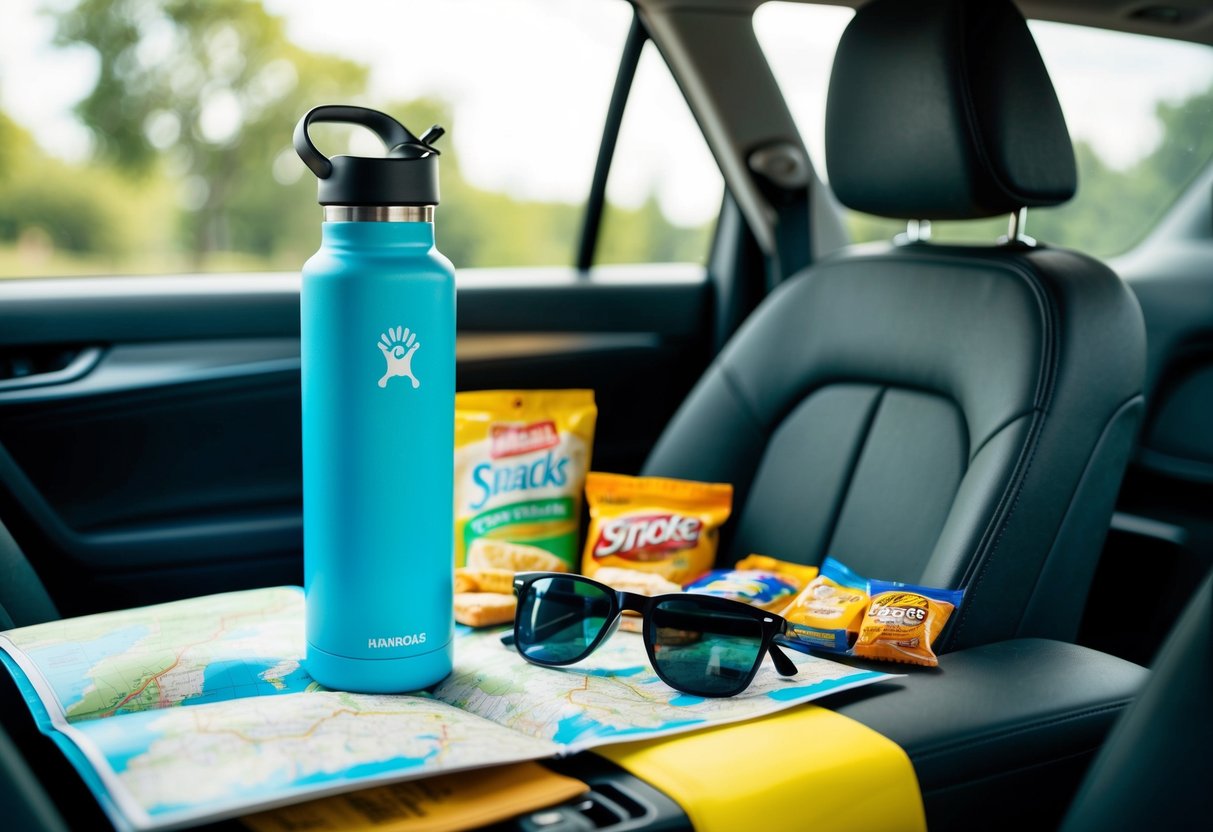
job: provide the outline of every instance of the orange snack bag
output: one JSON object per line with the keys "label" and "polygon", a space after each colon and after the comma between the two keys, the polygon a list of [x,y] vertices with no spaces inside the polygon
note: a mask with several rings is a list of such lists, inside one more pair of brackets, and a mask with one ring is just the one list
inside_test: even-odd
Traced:
{"label": "orange snack bag", "polygon": [[961,600],[962,591],[935,590],[927,588],[871,581],[873,595],[853,650],[856,657],[887,660],[934,667],[938,665],[938,659],[932,648],[932,644]]}
{"label": "orange snack bag", "polygon": [[586,496],[590,512],[590,523],[582,563],[582,572],[589,577],[602,566],[614,566],[655,573],[680,585],[714,566],[720,527],[730,515],[733,486],[654,477],[638,477],[590,472],[586,481]]}

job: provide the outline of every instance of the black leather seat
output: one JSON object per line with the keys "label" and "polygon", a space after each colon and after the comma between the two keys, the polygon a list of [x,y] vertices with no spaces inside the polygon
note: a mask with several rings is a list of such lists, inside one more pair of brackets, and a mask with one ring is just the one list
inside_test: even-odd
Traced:
{"label": "black leather seat", "polygon": [[40,579],[6,527],[0,522],[0,630],[40,623],[59,618],[59,613]]}
{"label": "black leather seat", "polygon": [[[831,554],[868,576],[967,589],[966,600],[946,636],[952,648],[1021,636],[1072,639],[1142,410],[1144,329],[1137,303],[1115,273],[1080,253],[1015,240],[1001,245],[949,246],[920,243],[858,247],[817,264],[776,289],[738,331],[684,403],[647,461],[644,473],[734,483],[736,494],[733,533],[722,545],[722,562],[752,551],[812,564]],[[871,213],[914,220],[986,217],[1065,202],[1077,187],[1072,147],[1054,91],[1024,20],[1009,1],[876,0],[860,8],[840,42],[831,79],[827,112],[827,164],[833,190],[845,205]]]}
{"label": "black leather seat", "polygon": [[1213,810],[1213,763],[1209,752],[1213,745],[1213,716],[1208,705],[1209,691],[1213,689],[1213,576],[1205,580],[1169,637],[1154,666],[1151,679],[1129,710],[1121,717],[1093,765],[1062,827],[1063,832],[1090,832],[1113,829],[1179,829],[1207,827]]}

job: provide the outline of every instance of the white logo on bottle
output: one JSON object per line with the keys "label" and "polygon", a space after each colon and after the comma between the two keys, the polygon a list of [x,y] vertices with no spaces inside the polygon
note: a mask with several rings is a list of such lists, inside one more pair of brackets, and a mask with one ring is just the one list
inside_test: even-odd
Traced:
{"label": "white logo on bottle", "polygon": [[386,388],[389,379],[396,377],[407,377],[411,382],[414,389],[420,388],[420,382],[413,373],[411,365],[414,353],[419,349],[420,344],[417,340],[417,334],[407,328],[398,327],[392,328],[381,334],[381,338],[377,345],[385,358],[386,364],[385,374],[378,380],[379,388]]}

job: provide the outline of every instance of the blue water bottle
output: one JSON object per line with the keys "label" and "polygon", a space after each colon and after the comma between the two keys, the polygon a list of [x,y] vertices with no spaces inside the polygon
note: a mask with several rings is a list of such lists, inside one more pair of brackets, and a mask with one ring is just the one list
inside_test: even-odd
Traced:
{"label": "blue water bottle", "polygon": [[[319,180],[319,201],[324,207],[321,248],[303,267],[301,297],[304,538],[306,614],[306,671],[329,688],[363,692],[404,692],[431,686],[449,673],[452,666],[454,372],[455,368],[455,296],[453,267],[435,248],[433,217],[438,200],[438,152],[431,145],[444,132],[437,125],[418,138],[389,115],[356,106],[319,106],[307,113],[295,128],[294,149]],[[314,146],[308,128],[319,121],[358,124],[376,133],[387,148],[386,157],[325,156]]]}

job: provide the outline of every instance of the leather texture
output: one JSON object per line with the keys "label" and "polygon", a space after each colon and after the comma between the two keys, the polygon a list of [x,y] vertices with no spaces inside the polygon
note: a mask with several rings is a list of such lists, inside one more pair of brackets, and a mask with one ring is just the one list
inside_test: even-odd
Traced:
{"label": "leather texture", "polygon": [[967,590],[965,600],[940,645],[955,649],[1024,635],[1072,640],[1141,413],[1144,331],[1139,308],[1124,284],[1102,264],[1070,251],[1013,247],[951,247],[924,245],[859,247],[822,263],[774,291],[731,340],[676,414],[647,461],[644,473],[734,484],[735,521],[722,539],[721,563],[755,552],[813,565],[831,554],[865,576]]}
{"label": "leather texture", "polygon": [[822,705],[857,720],[895,741],[910,756],[921,788],[930,829],[972,829],[978,817],[982,828],[1053,828],[1077,788],[1085,768],[1116,720],[1146,683],[1150,672],[1132,663],[1075,645],[1040,639],[1016,639],[941,656],[939,671],[910,670],[905,677],[827,699]]}
{"label": "leather texture", "polygon": [[1024,19],[1009,0],[874,0],[859,9],[840,40],[830,81],[826,117],[826,157],[830,184],[840,201],[857,210],[890,217],[914,219],[967,219],[1012,212],[1024,207],[1055,205],[1068,200],[1075,192],[1077,177],[1073,151],[1058,99]]}
{"label": "leather texture", "polygon": [[1209,756],[1213,743],[1213,719],[1208,700],[1213,684],[1213,577],[1205,580],[1168,639],[1155,664],[1150,682],[1116,727],[1099,754],[1062,827],[1063,832],[1116,829],[1178,829],[1206,827],[1213,812],[1213,790],[1209,781]]}
{"label": "leather texture", "polygon": [[7,529],[0,523],[0,630],[40,623],[59,618],[58,612],[43,584]]}
{"label": "leather texture", "polygon": [[0,727],[0,816],[6,829],[28,832],[64,832],[68,829],[50,797],[26,762],[21,752],[4,730]]}

